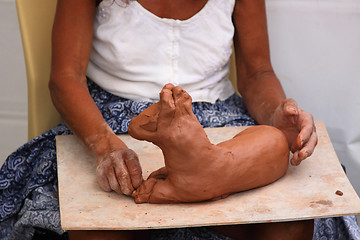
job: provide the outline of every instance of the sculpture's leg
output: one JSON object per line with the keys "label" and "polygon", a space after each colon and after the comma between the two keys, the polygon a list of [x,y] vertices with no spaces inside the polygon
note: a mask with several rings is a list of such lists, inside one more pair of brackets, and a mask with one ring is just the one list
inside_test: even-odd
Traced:
{"label": "sculpture's leg", "polygon": [[166,179],[168,175],[168,173],[166,167],[163,167],[153,172],[149,175],[148,179],[151,178],[162,179]]}
{"label": "sculpture's leg", "polygon": [[138,203],[171,203],[180,201],[176,199],[176,191],[172,185],[165,179],[150,178],[144,182],[137,190],[133,192],[132,197],[133,197],[135,202]]}
{"label": "sculpture's leg", "polygon": [[[160,110],[158,118],[157,128],[157,132],[162,131],[164,132],[164,129],[166,132],[168,128],[171,123],[175,113],[175,103],[173,97],[173,93],[172,91],[174,87],[172,84],[166,84],[163,88],[160,93],[160,100],[159,102],[160,106]],[[158,140],[162,140],[161,138]]]}
{"label": "sculpture's leg", "polygon": [[184,90],[180,87],[179,88],[178,86],[173,88],[173,96],[176,108],[179,115],[193,115],[195,118],[195,116],[192,111],[192,100],[189,94]]}

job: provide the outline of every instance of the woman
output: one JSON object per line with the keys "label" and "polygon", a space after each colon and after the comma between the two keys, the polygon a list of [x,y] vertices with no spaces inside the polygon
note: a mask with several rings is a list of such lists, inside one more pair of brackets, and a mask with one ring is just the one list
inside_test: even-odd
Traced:
{"label": "woman", "polygon": [[[311,155],[317,142],[316,133],[312,116],[300,109],[294,100],[287,99],[270,63],[264,0],[177,0],[141,0],[135,1],[115,0],[105,0],[99,3],[94,0],[59,0],[53,28],[52,63],[49,86],[54,104],[63,117],[65,124],[61,124],[28,143],[9,156],[1,171],[1,235],[4,239],[17,238],[28,238],[41,233],[44,228],[61,234],[57,196],[55,135],[74,133],[94,156],[98,164],[97,175],[101,187],[106,191],[115,191],[120,194],[130,195],[143,181],[136,154],[115,135],[126,131],[130,120],[158,99],[158,93],[164,84],[169,82],[183,87],[193,98],[193,110],[203,127],[253,125],[257,123],[275,126],[285,134],[293,155],[290,164],[297,165]],[[225,235],[236,238],[261,232],[260,238],[281,237],[298,239],[311,238],[314,221],[255,225],[244,227],[203,228],[145,232],[96,232],[76,231],[68,232],[71,239],[113,239],[122,236],[151,235],[153,239],[169,238],[174,239],[176,235],[181,239],[201,236],[205,239],[226,239]],[[227,78],[229,58],[233,39],[235,48],[238,77],[237,87],[243,99],[235,94]]]}

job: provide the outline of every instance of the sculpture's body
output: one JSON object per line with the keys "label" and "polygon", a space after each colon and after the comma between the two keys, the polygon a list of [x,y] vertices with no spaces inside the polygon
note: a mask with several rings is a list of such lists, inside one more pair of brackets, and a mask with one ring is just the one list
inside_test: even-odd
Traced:
{"label": "sculpture's body", "polygon": [[205,132],[192,111],[191,98],[182,88],[168,84],[163,89],[160,95],[160,101],[142,112],[138,117],[132,119],[129,128],[130,135],[137,139],[151,141],[163,151],[165,162],[165,167],[153,172],[150,176],[132,195],[137,203],[149,202],[154,203],[185,202],[194,202],[225,197],[232,193],[238,192],[266,185],[277,180],[284,175],[288,166],[289,156],[288,142],[282,132],[274,127],[266,126],[256,126],[248,128],[231,139],[215,145],[210,142]]}

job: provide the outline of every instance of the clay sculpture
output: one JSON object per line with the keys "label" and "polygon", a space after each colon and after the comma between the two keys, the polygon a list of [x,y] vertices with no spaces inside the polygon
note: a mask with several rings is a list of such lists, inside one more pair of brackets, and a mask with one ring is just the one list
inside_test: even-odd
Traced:
{"label": "clay sculpture", "polygon": [[287,170],[289,159],[289,150],[286,138],[282,132],[274,127],[262,125],[250,127],[228,140],[215,145],[210,142],[205,132],[192,111],[192,100],[189,94],[180,87],[168,84],[163,87],[160,96],[160,101],[152,105],[130,121],[129,134],[136,139],[150,141],[159,147],[163,152],[165,163],[165,167],[153,172],[132,195],[136,203],[159,203],[196,202],[208,200],[214,200],[226,197],[230,194],[266,185],[275,181],[283,176]]}

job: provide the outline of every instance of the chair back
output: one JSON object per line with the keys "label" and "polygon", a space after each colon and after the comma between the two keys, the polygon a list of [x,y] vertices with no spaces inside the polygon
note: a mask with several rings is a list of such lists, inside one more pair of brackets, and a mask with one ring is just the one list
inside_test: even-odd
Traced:
{"label": "chair back", "polygon": [[238,94],[239,94],[237,90],[237,78],[236,67],[235,58],[234,49],[233,47],[233,52],[231,56],[230,63],[230,71],[229,78],[234,88]]}
{"label": "chair back", "polygon": [[48,88],[48,83],[50,76],[51,54],[51,34],[57,1],[55,0],[16,0],[17,11],[19,22],[25,62],[27,78],[28,96],[28,138],[29,140],[39,135],[45,131],[53,127],[61,121],[61,117],[53,105],[50,96]]}

